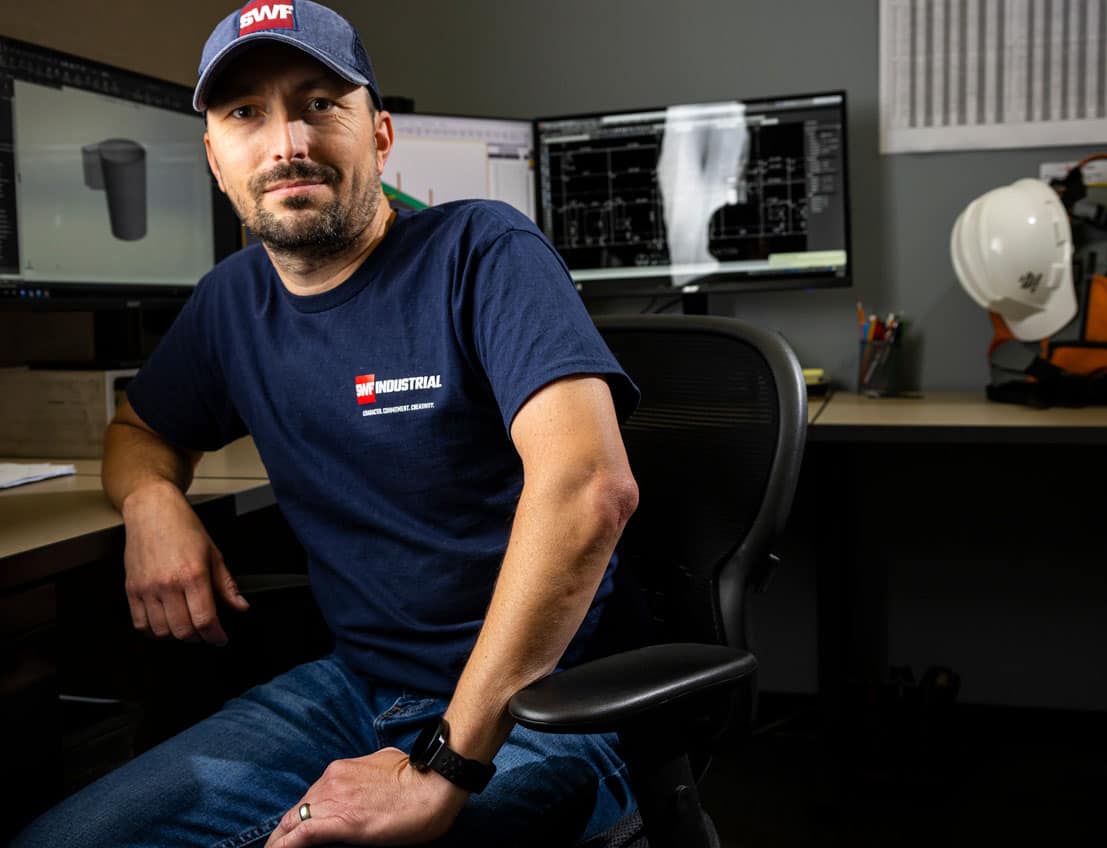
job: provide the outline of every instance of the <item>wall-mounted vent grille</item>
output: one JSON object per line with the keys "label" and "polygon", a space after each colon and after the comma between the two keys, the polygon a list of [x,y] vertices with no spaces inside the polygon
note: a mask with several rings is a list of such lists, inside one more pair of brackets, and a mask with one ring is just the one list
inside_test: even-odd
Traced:
{"label": "wall-mounted vent grille", "polygon": [[881,150],[885,152],[1097,143],[1107,142],[1107,0],[881,0]]}

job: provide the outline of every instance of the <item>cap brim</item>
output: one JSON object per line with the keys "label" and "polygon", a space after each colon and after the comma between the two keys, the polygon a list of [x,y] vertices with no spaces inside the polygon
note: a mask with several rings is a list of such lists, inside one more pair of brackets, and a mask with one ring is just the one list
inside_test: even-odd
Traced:
{"label": "cap brim", "polygon": [[[325,66],[344,79],[354,84],[369,86],[369,80],[363,75],[331,59],[313,47],[287,34],[276,31],[262,31],[238,38],[216,54],[200,78],[194,91],[193,107],[196,112],[204,112],[207,108],[208,96],[213,85],[232,60],[243,50],[260,41],[273,41],[289,45],[300,50]],[[374,102],[381,108],[380,94],[370,87]]]}

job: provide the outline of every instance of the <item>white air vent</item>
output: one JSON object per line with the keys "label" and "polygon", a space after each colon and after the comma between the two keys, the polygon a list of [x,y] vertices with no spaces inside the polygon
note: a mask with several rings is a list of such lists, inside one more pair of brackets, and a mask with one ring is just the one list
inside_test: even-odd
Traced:
{"label": "white air vent", "polygon": [[1107,141],[1107,0],[881,0],[881,151],[890,152],[1075,144],[1102,144]]}

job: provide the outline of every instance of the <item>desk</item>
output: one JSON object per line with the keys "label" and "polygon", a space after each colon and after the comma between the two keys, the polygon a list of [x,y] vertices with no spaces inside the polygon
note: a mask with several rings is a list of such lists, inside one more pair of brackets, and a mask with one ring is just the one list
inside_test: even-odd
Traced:
{"label": "desk", "polygon": [[920,398],[874,399],[850,393],[836,393],[822,407],[809,430],[805,488],[807,528],[819,541],[814,551],[817,620],[818,691],[832,717],[872,699],[893,664],[911,666],[917,677],[928,665],[952,665],[962,676],[961,701],[1012,706],[1107,709],[1107,679],[1087,653],[1107,643],[1107,619],[1095,610],[1107,597],[1107,549],[1102,538],[1102,498],[1094,494],[1107,467],[1107,407],[1036,409],[987,401],[981,393],[929,392]]}
{"label": "desk", "polygon": [[[73,460],[77,474],[0,490],[0,593],[99,559],[120,548],[122,537],[122,518],[104,497],[100,482],[100,459]],[[189,500],[200,509],[202,518],[221,506],[239,516],[275,504],[264,467],[251,440],[247,437],[202,458],[188,492]],[[20,459],[10,461],[27,462],[54,461]]]}
{"label": "desk", "polygon": [[917,398],[875,398],[849,393],[836,393],[819,408],[809,433],[810,440],[818,442],[951,443],[1107,444],[1107,407],[1037,409],[988,401],[981,392],[929,392]]}
{"label": "desk", "polygon": [[[150,698],[160,716],[146,717],[145,732],[157,739],[176,729],[175,706],[198,695],[189,685],[173,690],[177,680],[205,679],[204,695],[218,692],[217,677],[245,679],[245,672],[233,663],[249,656],[250,632],[237,639],[238,652],[223,651],[191,659],[201,647],[148,642],[133,634],[122,593],[123,522],[102,492],[99,459],[72,460],[77,474],[0,490],[0,745],[5,749],[5,763],[19,779],[11,804],[26,817],[60,797],[69,787],[75,762],[84,767],[116,752],[103,746],[76,755],[63,753],[61,727],[67,727],[57,697],[63,691],[113,698],[137,693]],[[273,521],[274,496],[252,440],[244,438],[202,458],[186,496],[226,556],[240,535],[251,536],[247,527]],[[111,725],[96,738],[109,738],[115,746],[130,744],[134,737]],[[267,555],[268,544],[251,544],[266,565],[281,558]],[[8,829],[20,825],[17,819],[0,822],[0,842],[4,842]],[[301,631],[289,620],[290,642],[298,639]],[[19,458],[17,462],[58,461]]]}
{"label": "desk", "polygon": [[[194,478],[253,479],[267,480],[267,473],[252,439],[246,437],[237,440],[218,451],[204,454],[194,473]],[[13,458],[0,457],[0,462],[35,463],[56,463],[73,465],[77,476],[100,476],[102,464],[101,459]],[[21,488],[16,486],[14,490],[0,490],[0,494],[11,491],[17,491]]]}

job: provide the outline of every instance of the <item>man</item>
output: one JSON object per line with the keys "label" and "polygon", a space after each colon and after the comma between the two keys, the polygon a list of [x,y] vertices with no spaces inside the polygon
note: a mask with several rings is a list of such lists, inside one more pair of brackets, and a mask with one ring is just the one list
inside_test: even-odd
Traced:
{"label": "man", "polygon": [[155,637],[225,642],[216,598],[237,612],[247,606],[223,560],[183,496],[200,455],[249,432],[259,448],[281,507],[308,553],[313,590],[336,639],[336,655],[294,669],[228,703],[223,710],[67,800],[23,832],[16,845],[267,845],[284,848],[321,844],[519,844],[564,843],[600,832],[633,809],[622,763],[608,738],[544,736],[513,727],[506,706],[514,692],[550,672],[588,637],[610,585],[609,560],[637,497],[618,432],[618,416],[632,408],[637,394],[598,337],[558,258],[529,221],[503,204],[465,202],[397,216],[388,208],[378,180],[394,139],[368,57],[349,23],[308,0],[255,1],[221,21],[205,45],[193,105],[207,117],[206,149],[217,183],[262,243],[232,256],[207,275],[130,391],[106,437],[103,482],[126,524],[126,590],[135,627]]}

